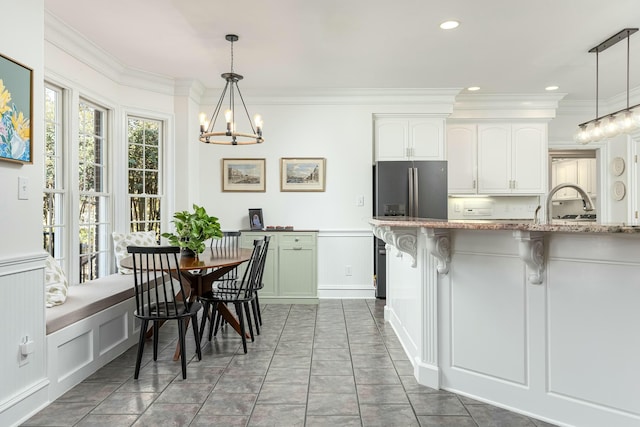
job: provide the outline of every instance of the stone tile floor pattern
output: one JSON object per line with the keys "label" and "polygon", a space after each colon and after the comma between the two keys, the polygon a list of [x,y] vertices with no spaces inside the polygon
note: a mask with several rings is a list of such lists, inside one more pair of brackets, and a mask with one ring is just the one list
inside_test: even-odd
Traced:
{"label": "stone tile floor pattern", "polygon": [[133,347],[25,422],[23,426],[282,426],[323,426],[546,427],[550,424],[442,390],[435,390],[418,384],[412,374],[413,369],[390,326],[383,323],[384,300],[321,300],[318,305],[263,305],[263,331],[249,347],[248,355],[243,353],[240,338],[233,330],[227,328],[209,343],[203,339],[203,360],[197,361],[192,334],[187,334],[187,354],[190,358],[186,380],[182,380],[180,363],[172,360],[177,340],[177,328],[173,323],[161,327],[159,361],[153,362],[151,341],[147,341],[139,380],[133,379],[137,346]]}

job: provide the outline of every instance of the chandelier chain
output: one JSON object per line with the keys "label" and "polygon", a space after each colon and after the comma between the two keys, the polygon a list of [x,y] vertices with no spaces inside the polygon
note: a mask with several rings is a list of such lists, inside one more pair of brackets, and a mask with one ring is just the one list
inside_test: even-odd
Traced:
{"label": "chandelier chain", "polygon": [[234,71],[233,64],[234,58],[233,45],[234,43],[232,39],[231,44],[231,73],[235,72]]}

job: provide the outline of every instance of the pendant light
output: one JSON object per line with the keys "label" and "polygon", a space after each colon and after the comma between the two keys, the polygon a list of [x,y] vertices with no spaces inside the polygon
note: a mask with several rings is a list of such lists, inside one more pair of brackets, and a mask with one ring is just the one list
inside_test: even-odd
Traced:
{"label": "pendant light", "polygon": [[[630,48],[630,36],[634,33],[638,31],[638,28],[626,28],[589,50],[590,53],[596,53],[596,118],[580,124],[577,132],[574,138],[577,142],[584,144],[591,142],[596,142],[606,138],[610,138],[620,134],[630,133],[640,127],[640,104],[629,106],[629,70]],[[598,116],[598,65],[599,53],[625,39],[627,40],[627,51],[626,108],[603,116]]]}
{"label": "pendant light", "polygon": [[[255,115],[252,121],[238,85],[238,81],[242,80],[243,76],[234,72],[233,65],[233,43],[238,41],[239,37],[234,34],[228,34],[224,38],[231,43],[231,67],[230,72],[221,74],[226,83],[215,109],[209,121],[207,121],[205,112],[200,114],[200,135],[199,140],[204,143],[231,145],[243,145],[261,143],[265,140],[262,137],[262,120],[259,115]],[[242,105],[238,104],[238,109],[245,113],[251,132],[241,132],[237,130],[236,113],[236,92]],[[227,94],[228,94],[228,107],[224,114],[226,125],[221,125],[219,130],[216,130],[216,123]]]}

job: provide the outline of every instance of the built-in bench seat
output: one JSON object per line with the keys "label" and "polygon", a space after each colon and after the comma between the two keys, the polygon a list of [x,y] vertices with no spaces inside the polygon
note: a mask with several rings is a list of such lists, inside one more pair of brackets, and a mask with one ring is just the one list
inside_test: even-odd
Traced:
{"label": "built-in bench seat", "polygon": [[49,390],[49,402],[54,400],[107,364],[137,342],[139,326],[132,315],[135,308],[133,281],[133,275],[115,274],[69,287],[65,304],[46,309],[46,331],[48,375],[50,381]]}
{"label": "built-in bench seat", "polygon": [[70,287],[68,290],[67,301],[63,304],[46,309],[46,334],[48,335],[74,323],[126,300],[134,296],[133,279],[132,275],[113,274],[105,277]]}

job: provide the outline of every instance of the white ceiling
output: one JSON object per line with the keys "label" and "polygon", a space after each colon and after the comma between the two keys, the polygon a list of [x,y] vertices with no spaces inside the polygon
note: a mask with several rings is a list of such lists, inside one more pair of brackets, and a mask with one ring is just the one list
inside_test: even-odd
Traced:
{"label": "white ceiling", "polygon": [[[234,33],[241,37],[234,45],[235,71],[246,76],[240,87],[273,89],[348,88],[461,88],[476,85],[485,93],[544,93],[546,85],[558,85],[568,100],[595,99],[596,55],[588,50],[624,28],[640,26],[640,0],[267,0],[44,0],[45,8],[125,66],[175,78],[196,79],[211,88],[222,87],[221,73],[230,71],[230,43],[224,39],[225,34]],[[627,41],[618,44],[599,55],[600,99],[626,93]],[[640,36],[640,31],[631,37],[631,87],[640,86]],[[460,28],[448,31],[439,30],[439,23],[449,19],[460,20]]]}

